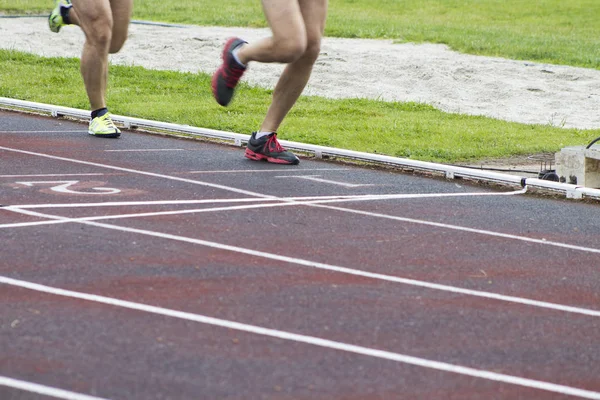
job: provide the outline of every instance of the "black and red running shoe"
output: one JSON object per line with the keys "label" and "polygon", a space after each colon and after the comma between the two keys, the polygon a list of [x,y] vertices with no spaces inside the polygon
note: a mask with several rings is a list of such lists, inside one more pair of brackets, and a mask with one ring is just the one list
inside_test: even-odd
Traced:
{"label": "black and red running shoe", "polygon": [[234,37],[229,39],[225,45],[222,54],[223,63],[215,73],[212,78],[212,88],[213,94],[217,102],[223,106],[227,106],[233,98],[235,88],[246,69],[246,67],[238,63],[233,56],[233,51],[247,42],[239,38]]}
{"label": "black and red running shoe", "polygon": [[284,149],[278,141],[276,132],[262,137],[256,140],[256,132],[253,132],[248,143],[245,153],[245,157],[256,161],[265,160],[272,163],[294,165],[299,164],[299,158],[291,152]]}

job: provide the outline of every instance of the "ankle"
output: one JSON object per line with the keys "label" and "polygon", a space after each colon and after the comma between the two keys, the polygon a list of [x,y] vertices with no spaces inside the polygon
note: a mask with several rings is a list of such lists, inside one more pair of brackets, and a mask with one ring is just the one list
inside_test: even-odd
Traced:
{"label": "ankle", "polygon": [[258,139],[259,139],[265,136],[267,136],[276,132],[272,131],[258,131],[257,133],[256,131],[255,138]]}
{"label": "ankle", "polygon": [[246,68],[247,66],[247,62],[243,62],[241,57],[239,53],[241,49],[246,45],[244,44],[242,44],[240,45],[232,51],[232,55],[237,64],[239,64],[241,67]]}
{"label": "ankle", "polygon": [[108,113],[108,109],[105,107],[98,109],[91,112],[91,117],[92,119],[103,116],[104,115]]}

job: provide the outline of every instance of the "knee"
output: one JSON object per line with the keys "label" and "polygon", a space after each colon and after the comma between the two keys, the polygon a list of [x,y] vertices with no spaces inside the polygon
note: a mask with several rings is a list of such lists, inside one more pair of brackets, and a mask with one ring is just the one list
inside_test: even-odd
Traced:
{"label": "knee", "polygon": [[290,63],[296,61],[302,57],[306,51],[307,47],[307,43],[306,39],[300,36],[300,37],[289,38],[283,39],[276,41],[275,46],[275,52],[280,63]]}
{"label": "knee", "polygon": [[97,47],[104,48],[110,47],[112,40],[112,19],[103,18],[94,20],[92,24],[85,30],[86,36],[86,41]]}
{"label": "knee", "polygon": [[313,41],[309,41],[303,54],[302,57],[304,59],[308,62],[313,63],[316,61],[320,53],[321,49],[321,41],[319,40],[315,40]]}
{"label": "knee", "polygon": [[320,41],[309,41],[305,47],[304,47],[300,53],[300,49],[298,49],[297,57],[291,61],[297,63],[301,63],[305,65],[314,65],[320,53]]}

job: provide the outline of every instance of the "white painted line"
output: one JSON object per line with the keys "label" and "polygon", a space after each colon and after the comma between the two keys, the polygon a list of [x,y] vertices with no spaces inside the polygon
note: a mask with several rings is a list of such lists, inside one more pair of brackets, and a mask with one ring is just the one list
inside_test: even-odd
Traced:
{"label": "white painted line", "polygon": [[316,182],[325,183],[334,185],[341,186],[348,188],[364,187],[371,186],[377,186],[373,184],[353,184],[344,182],[329,180],[321,178],[319,179],[320,175],[303,175],[305,176],[297,175],[288,175],[286,176],[275,176],[275,178],[287,178],[287,179],[291,178],[308,180]]}
{"label": "white painted line", "polygon": [[67,290],[0,276],[0,283],[40,292],[104,304],[159,315],[186,320],[219,327],[321,347],[371,357],[452,373],[514,385],[595,400],[600,400],[600,392],[596,392],[548,382],[530,379],[431,360],[383,350],[376,349],[310,336],[273,329],[181,311],[92,294]]}
{"label": "white painted line", "polygon": [[164,152],[173,151],[185,151],[185,149],[181,149],[177,148],[178,149],[126,149],[106,150],[103,151],[107,152],[161,152],[166,151]]}
{"label": "white painted line", "polygon": [[[283,171],[281,167],[276,169],[263,169],[241,170],[219,170],[209,171],[211,170],[203,171],[191,171],[187,173],[194,174],[203,174],[226,173],[256,173],[273,172],[277,172],[281,173]],[[310,168],[304,169],[294,168],[293,172],[318,171],[346,171],[350,169],[344,168]]]}
{"label": "white painted line", "polygon": [[[222,207],[204,209],[182,210],[94,217],[72,218],[63,218],[52,221],[41,221],[18,223],[0,224],[0,229],[78,222],[107,219],[146,217],[161,215],[170,215],[208,212],[242,210],[260,208],[291,206],[311,206],[381,218],[437,227],[442,228],[509,239],[585,252],[596,253],[600,254],[600,249],[574,245],[542,239],[538,239],[515,235],[485,230],[427,221],[370,212],[346,208],[325,205],[325,203],[356,201],[369,201],[386,199],[440,197],[483,196],[497,196],[522,194],[526,189],[514,192],[490,193],[465,193],[419,194],[368,196],[350,196],[346,198],[321,199],[305,201],[296,201],[303,198],[279,198],[267,199],[273,201],[286,201],[282,203],[260,204],[255,205]],[[27,214],[23,209],[26,207],[12,206],[5,206],[0,209]],[[45,214],[30,213],[32,215],[44,218],[56,218]],[[27,208],[38,208],[35,204]]]}
{"label": "white painted line", "polygon": [[551,246],[587,252],[600,254],[600,249],[574,245],[542,239],[538,239],[486,230],[465,227],[447,224],[394,216],[346,208],[317,204],[310,205],[316,207],[363,215],[367,216],[387,219],[429,226],[484,235],[514,240]]}
{"label": "white painted line", "polygon": [[[395,198],[447,197],[452,194],[409,195],[357,196],[334,196],[298,197],[280,198],[282,202],[267,204],[257,204],[241,206],[216,207],[212,208],[151,212],[128,214],[119,214],[91,217],[67,218],[56,220],[0,224],[0,229],[16,228],[88,221],[149,217],[165,215],[172,215],[228,211],[235,211],[251,209],[275,207],[310,205],[334,202],[377,200]],[[5,206],[0,209],[51,219],[52,215],[47,217],[42,214],[25,212],[24,209],[49,208],[70,208],[96,206],[117,206],[125,203],[142,205],[146,203],[163,204],[179,204],[179,201],[161,201],[157,202],[134,202],[112,203],[89,203],[67,204],[56,204],[13,206]],[[221,199],[221,201],[207,200],[187,201],[185,204],[212,203],[253,202],[280,201],[276,199],[241,199],[237,201]],[[525,190],[520,191],[499,193],[460,193],[455,195],[461,196],[470,195],[496,196],[520,194]]]}
{"label": "white painted line", "polygon": [[233,199],[212,199],[190,200],[172,200],[150,201],[111,202],[87,203],[58,203],[40,204],[18,205],[11,205],[10,207],[22,209],[55,208],[84,208],[107,207],[141,206],[168,205],[183,205],[206,204],[232,203],[249,202],[280,201],[276,198],[269,199],[255,198],[247,198]]}
{"label": "white painted line", "polygon": [[70,400],[106,400],[108,399],[86,395],[38,384],[2,376],[0,376],[0,386],[5,386],[29,392],[50,396],[56,398]]}
{"label": "white painted line", "polygon": [[306,196],[302,197],[284,197],[263,199],[259,198],[225,199],[180,200],[146,201],[116,202],[84,203],[58,203],[19,205],[10,205],[14,208],[24,209],[47,208],[68,208],[91,207],[128,206],[137,205],[177,205],[200,204],[223,203],[248,202],[269,201],[282,201],[289,202],[293,205],[317,204],[325,202],[330,200],[335,201],[369,201],[382,200],[434,198],[456,197],[503,196],[517,195],[526,193],[526,189],[508,192],[475,192],[408,194],[359,195]]}
{"label": "white painted line", "polygon": [[96,192],[91,192],[87,191],[85,192],[69,189],[69,187],[73,186],[79,183],[79,181],[29,181],[27,182],[15,182],[15,183],[24,185],[29,187],[33,187],[35,185],[46,185],[48,184],[55,185],[50,188],[54,192],[73,194],[99,195],[112,194],[116,194],[121,192],[121,190],[116,188],[96,187],[90,189],[98,191]]}
{"label": "white painted line", "polygon": [[73,176],[102,176],[106,174],[100,173],[80,173],[78,174],[40,174],[18,175],[0,175],[0,178],[12,178],[33,177],[52,177]]}
{"label": "white painted line", "polygon": [[390,282],[397,283],[472,296],[531,306],[596,317],[600,317],[600,311],[581,308],[511,296],[507,296],[495,293],[466,289],[445,285],[375,273],[317,262],[234,246],[198,239],[164,233],[89,221],[74,221],[68,218],[23,210],[13,209],[9,210],[28,215],[84,224],[125,232],[140,234],[148,236],[194,244],[272,260],[319,269]]}
{"label": "white painted line", "polygon": [[[59,219],[51,221],[39,221],[33,222],[15,223],[0,225],[0,228],[11,228],[33,226],[58,224],[63,223],[74,223],[91,221],[136,218],[162,216],[169,215],[177,215],[225,211],[244,210],[257,208],[280,207],[296,205],[296,203],[271,203],[269,204],[257,204],[237,206],[217,207],[201,209],[180,210],[125,214],[109,215],[90,217],[71,218]],[[22,214],[47,218],[52,218],[52,216],[30,211],[26,211],[12,206],[3,207],[4,210],[17,212]]]}
{"label": "white painted line", "polygon": [[141,175],[167,179],[170,180],[194,184],[233,192],[257,197],[262,198],[276,198],[276,196],[265,195],[260,193],[239,189],[222,185],[205,182],[172,176],[126,168],[91,162],[44,154],[0,146],[0,150],[4,150],[23,154],[27,154],[51,159],[76,163],[86,165],[94,166],[102,168],[138,174]]}
{"label": "white painted line", "polygon": [[[226,211],[235,211],[262,208],[309,205],[337,202],[375,200],[405,198],[440,197],[457,196],[488,196],[492,195],[499,196],[520,194],[524,193],[525,189],[520,191],[496,193],[468,193],[446,194],[430,194],[418,195],[410,194],[404,195],[344,196],[298,197],[280,198],[282,202],[267,204],[258,204],[239,206],[217,207],[212,208],[151,212],[127,214],[120,214],[90,217],[66,218],[58,220],[27,222],[0,224],[0,229],[17,228],[78,222],[132,218],[152,217],[157,216],[187,214]],[[0,209],[45,218],[53,218],[44,214],[23,211],[27,209],[44,208],[73,208],[68,204],[56,204],[52,205],[6,206]],[[223,199],[220,201],[200,200],[188,202],[188,204],[207,203],[229,203],[242,201],[228,201]],[[277,199],[239,199],[244,202],[255,201],[253,202],[278,201]],[[89,203],[93,204],[101,204],[120,205],[119,203]],[[83,207],[88,206],[88,203],[79,203],[78,205]],[[145,203],[143,202],[129,202],[133,203]]]}

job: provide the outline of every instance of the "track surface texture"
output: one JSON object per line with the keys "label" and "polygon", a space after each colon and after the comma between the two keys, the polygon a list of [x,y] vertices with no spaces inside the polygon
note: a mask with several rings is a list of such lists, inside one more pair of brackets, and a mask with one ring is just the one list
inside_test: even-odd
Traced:
{"label": "track surface texture", "polygon": [[537,196],[520,191],[306,159],[297,166],[280,166],[246,160],[238,147],[124,131],[120,139],[100,139],[86,135],[86,124],[0,110],[0,399],[183,399],[535,399],[600,398],[600,210],[599,205]]}

